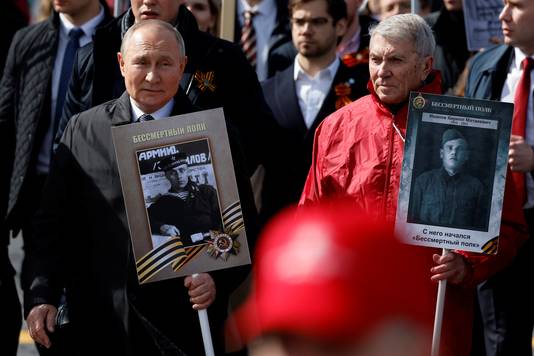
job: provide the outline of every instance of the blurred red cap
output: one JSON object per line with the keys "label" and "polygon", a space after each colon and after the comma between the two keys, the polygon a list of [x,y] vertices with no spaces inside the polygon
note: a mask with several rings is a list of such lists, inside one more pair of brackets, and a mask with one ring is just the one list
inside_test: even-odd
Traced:
{"label": "blurred red cap", "polygon": [[435,288],[430,281],[429,268],[432,257],[420,247],[404,245],[395,238],[392,225],[363,214],[352,206],[339,202],[288,210],[276,217],[263,232],[258,245],[254,266],[252,292],[242,307],[237,310],[233,320],[243,342],[247,343],[259,335],[275,332],[295,334],[326,341],[341,342],[353,341],[384,321],[397,319],[412,321],[424,327],[431,328],[434,308]]}

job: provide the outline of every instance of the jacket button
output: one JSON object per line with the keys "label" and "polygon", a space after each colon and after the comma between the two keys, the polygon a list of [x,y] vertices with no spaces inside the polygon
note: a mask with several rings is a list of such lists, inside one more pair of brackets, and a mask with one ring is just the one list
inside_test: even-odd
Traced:
{"label": "jacket button", "polygon": [[32,134],[30,132],[28,135],[29,140],[30,139],[32,138]]}

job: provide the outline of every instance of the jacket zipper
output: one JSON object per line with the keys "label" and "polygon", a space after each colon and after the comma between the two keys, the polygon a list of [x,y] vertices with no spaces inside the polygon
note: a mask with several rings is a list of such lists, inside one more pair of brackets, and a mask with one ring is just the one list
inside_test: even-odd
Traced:
{"label": "jacket zipper", "polygon": [[395,115],[391,115],[392,120],[390,125],[388,134],[389,136],[389,148],[387,165],[386,170],[386,179],[383,193],[384,199],[383,209],[383,213],[387,220],[388,193],[389,183],[390,183],[391,171],[394,141],[394,136],[393,127],[395,119]]}

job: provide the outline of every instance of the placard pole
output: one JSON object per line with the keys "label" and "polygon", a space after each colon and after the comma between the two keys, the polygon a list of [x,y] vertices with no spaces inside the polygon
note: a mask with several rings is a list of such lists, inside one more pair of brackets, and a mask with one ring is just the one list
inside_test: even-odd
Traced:
{"label": "placard pole", "polygon": [[[441,334],[445,296],[447,281],[445,280],[440,280],[438,283],[438,289],[436,307],[434,325],[433,335],[431,356],[439,356],[439,350]],[[446,255],[451,252],[447,249],[442,249],[442,256]]]}
{"label": "placard pole", "polygon": [[[206,356],[215,356],[213,346],[211,335],[209,322],[206,308],[198,311],[199,321],[200,323],[204,348]],[[199,274],[193,274],[192,276],[193,280]]]}

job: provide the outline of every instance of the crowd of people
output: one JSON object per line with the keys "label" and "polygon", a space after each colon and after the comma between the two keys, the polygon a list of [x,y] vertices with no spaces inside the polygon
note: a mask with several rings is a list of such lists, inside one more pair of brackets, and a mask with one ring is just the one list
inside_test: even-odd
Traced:
{"label": "crowd of people", "polygon": [[[0,299],[5,332],[0,333],[0,354],[15,356],[23,316],[40,355],[202,355],[204,351],[197,311],[207,307],[216,355],[401,355],[429,355],[437,281],[448,281],[439,355],[531,355],[534,320],[533,294],[528,283],[534,275],[534,248],[530,238],[534,232],[534,123],[532,67],[534,62],[534,3],[528,0],[504,0],[500,18],[503,42],[474,53],[468,49],[462,0],[418,1],[414,10],[410,0],[237,0],[233,41],[220,39],[221,5],[217,0],[132,0],[123,13],[113,17],[113,0],[42,0],[40,21],[33,21],[27,0],[8,0],[0,56],[0,142],[3,154],[0,182]],[[240,201],[253,265],[233,268],[139,285],[111,132],[117,126],[221,107],[224,111],[233,165]],[[498,250],[496,256],[460,251],[442,254],[437,250],[399,244],[393,234],[406,134],[409,92],[453,95],[515,103]],[[467,173],[470,145],[460,131],[450,128],[439,134],[441,167],[420,175],[414,182],[421,198],[411,212],[414,220],[440,224],[446,220],[468,227],[479,226],[480,213],[456,202],[469,196],[476,207],[487,193],[481,181]],[[196,230],[222,228],[216,188],[190,180],[187,157],[177,154],[158,163],[171,188],[148,208],[153,233],[184,238],[186,246],[204,242],[193,237]],[[19,302],[8,247],[11,237],[24,239],[24,257],[20,279],[24,300]],[[231,300],[240,285],[251,289],[246,303],[234,314]],[[439,191],[451,191],[445,201],[427,198]]]}

